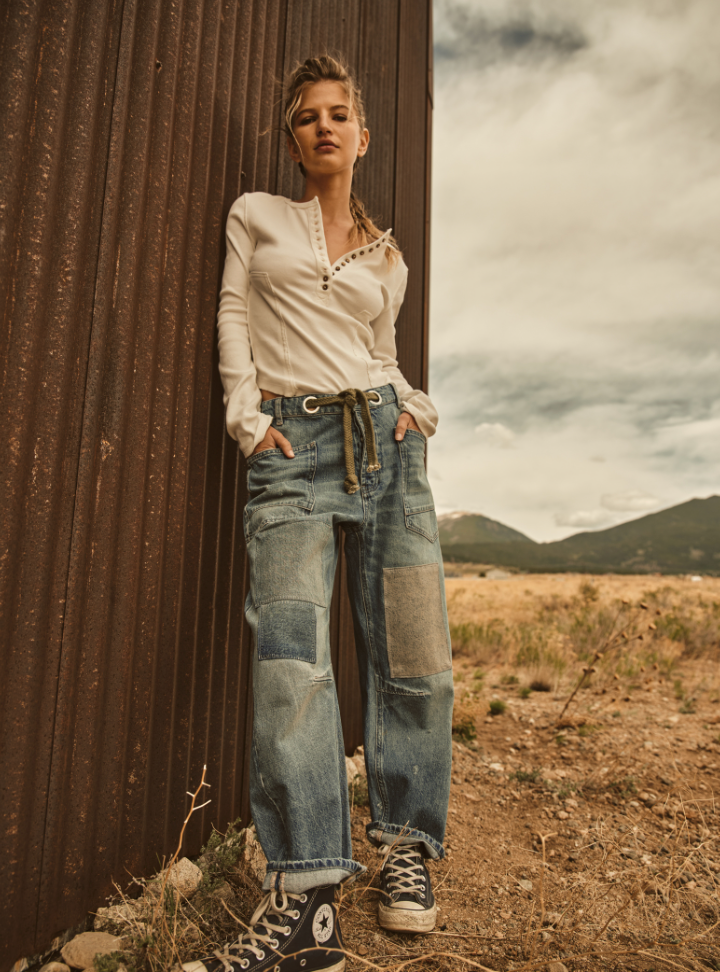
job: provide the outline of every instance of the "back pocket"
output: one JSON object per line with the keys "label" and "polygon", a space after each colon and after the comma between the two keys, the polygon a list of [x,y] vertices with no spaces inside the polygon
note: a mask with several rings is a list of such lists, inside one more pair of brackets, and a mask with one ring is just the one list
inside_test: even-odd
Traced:
{"label": "back pocket", "polygon": [[399,442],[403,473],[402,492],[406,527],[433,542],[437,539],[439,532],[432,493],[425,468],[425,452],[427,440],[423,434],[411,429],[407,429],[404,438]]}

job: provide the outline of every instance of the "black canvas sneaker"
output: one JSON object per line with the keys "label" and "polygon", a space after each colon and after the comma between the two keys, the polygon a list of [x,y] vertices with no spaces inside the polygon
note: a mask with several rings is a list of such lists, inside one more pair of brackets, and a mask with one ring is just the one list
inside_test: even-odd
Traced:
{"label": "black canvas sneaker", "polygon": [[215,951],[210,956],[182,964],[184,972],[342,972],[346,966],[334,900],[337,884],[309,889],[303,893],[272,891],[265,896],[250,920],[248,931],[244,931],[236,940]]}
{"label": "black canvas sneaker", "polygon": [[429,932],[435,927],[437,907],[432,890],[429,876],[419,844],[396,845],[388,854],[381,872],[381,884],[382,894],[378,912],[379,925],[387,930],[411,932]]}

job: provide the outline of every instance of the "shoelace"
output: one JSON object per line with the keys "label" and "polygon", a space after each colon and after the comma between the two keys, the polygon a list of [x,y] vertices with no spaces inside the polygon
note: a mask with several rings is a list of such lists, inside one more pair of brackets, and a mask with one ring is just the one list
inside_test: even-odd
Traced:
{"label": "shoelace", "polygon": [[387,888],[391,894],[418,893],[424,898],[426,889],[422,855],[417,848],[417,845],[401,845],[391,851],[386,862],[382,868],[388,872]]}
{"label": "shoelace", "polygon": [[[237,961],[238,956],[247,951],[253,953],[257,960],[262,960],[265,956],[264,945],[270,950],[278,950],[280,943],[277,935],[289,936],[292,931],[291,926],[285,925],[284,918],[296,920],[301,916],[299,910],[289,910],[290,899],[303,903],[308,900],[306,895],[287,892],[270,891],[262,900],[250,919],[249,930],[243,931],[236,941],[227,944],[223,951],[215,950],[212,954],[221,961],[226,972],[235,972],[230,959]],[[249,968],[250,960],[246,958],[239,961],[242,969]],[[280,924],[275,924],[270,920],[274,917],[282,919]]]}
{"label": "shoelace", "polygon": [[368,453],[368,471],[375,471],[381,468],[378,460],[375,436],[367,394],[359,389],[347,389],[335,395],[319,396],[308,399],[307,405],[312,408],[323,405],[343,404],[344,445],[345,449],[346,475],[344,486],[347,493],[351,494],[359,489],[358,477],[355,472],[352,432],[352,411],[359,399],[366,438]]}

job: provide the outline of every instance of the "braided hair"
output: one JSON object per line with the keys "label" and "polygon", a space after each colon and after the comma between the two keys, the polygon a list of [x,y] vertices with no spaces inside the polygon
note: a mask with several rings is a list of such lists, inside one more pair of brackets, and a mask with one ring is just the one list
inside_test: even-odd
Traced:
{"label": "braided hair", "polygon": [[[294,117],[300,105],[303,93],[311,85],[321,81],[338,82],[343,86],[350,103],[350,110],[355,114],[360,129],[365,129],[365,110],[360,90],[346,65],[339,59],[326,54],[310,57],[296,67],[290,75],[287,83],[284,109],[285,131],[287,136],[297,142],[293,130]],[[382,236],[382,232],[367,212],[363,203],[351,188],[350,199],[350,210],[354,225],[348,243],[362,246],[370,243]],[[400,250],[394,237],[389,236],[386,252],[388,260],[393,264],[400,258]],[[301,161],[299,165],[302,175],[307,174]],[[360,159],[355,160],[354,170],[358,166]]]}

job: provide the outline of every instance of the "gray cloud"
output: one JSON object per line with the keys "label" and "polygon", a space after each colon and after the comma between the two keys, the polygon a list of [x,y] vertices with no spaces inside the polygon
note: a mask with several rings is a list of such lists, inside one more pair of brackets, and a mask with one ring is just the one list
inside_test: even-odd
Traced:
{"label": "gray cloud", "polygon": [[492,11],[476,5],[445,0],[437,5],[437,17],[441,26],[435,45],[435,56],[438,61],[447,62],[450,69],[467,64],[481,69],[499,61],[516,60],[539,60],[551,57],[568,57],[586,46],[586,40],[575,24],[563,23],[559,17],[543,17],[528,7]]}
{"label": "gray cloud", "polygon": [[436,0],[437,69],[434,126],[430,391],[440,410],[440,426],[428,452],[431,480],[438,468],[436,499],[443,509],[476,509],[542,540],[567,535],[581,519],[625,518],[643,511],[604,506],[601,497],[657,496],[667,505],[718,490],[720,462],[720,235],[720,57],[720,18],[713,0]]}

